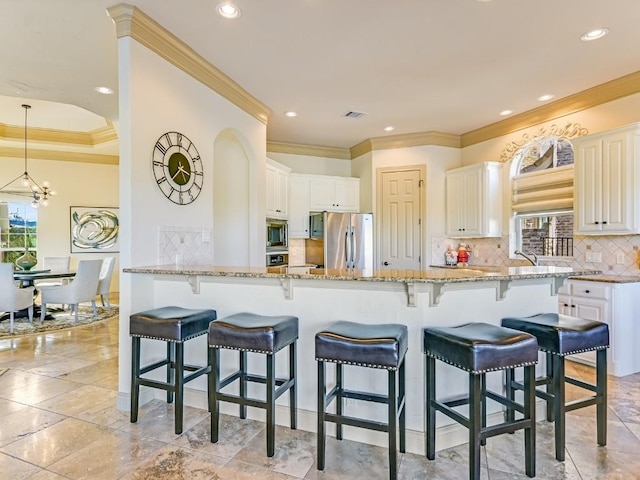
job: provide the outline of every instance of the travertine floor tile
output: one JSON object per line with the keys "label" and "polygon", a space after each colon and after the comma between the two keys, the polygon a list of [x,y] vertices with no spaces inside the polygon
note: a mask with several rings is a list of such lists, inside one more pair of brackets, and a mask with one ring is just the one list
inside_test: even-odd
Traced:
{"label": "travertine floor tile", "polygon": [[18,440],[31,437],[37,432],[64,420],[64,416],[32,407],[26,407],[2,418],[2,426],[0,429],[0,446],[2,451],[9,445]]}
{"label": "travertine floor tile", "polygon": [[31,476],[40,471],[40,468],[31,464],[12,457],[6,454],[0,453],[0,478],[6,479],[19,480],[31,478]]}

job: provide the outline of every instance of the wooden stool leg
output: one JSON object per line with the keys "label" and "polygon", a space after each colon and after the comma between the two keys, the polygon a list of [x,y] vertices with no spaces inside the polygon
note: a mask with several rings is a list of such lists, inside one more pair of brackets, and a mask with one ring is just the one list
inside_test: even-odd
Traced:
{"label": "wooden stool leg", "polygon": [[183,414],[184,380],[184,342],[175,342],[175,380],[174,387],[176,400],[174,408],[175,410],[175,434],[181,434],[183,429]]}
{"label": "wooden stool leg", "polygon": [[296,376],[297,378],[296,355],[296,341],[291,343],[289,350],[289,378],[294,380],[289,392],[290,398],[289,402],[290,406],[290,428],[294,430],[297,428],[297,383]]}
{"label": "wooden stool leg", "polygon": [[602,446],[606,446],[607,436],[607,349],[601,349],[597,351],[596,366],[596,385],[597,409],[597,443]]}
{"label": "wooden stool leg", "polygon": [[325,363],[322,361],[318,361],[317,364],[317,470],[324,470],[325,464],[325,449],[326,445],[325,432],[325,423],[324,419],[326,396],[325,371]]}
{"label": "wooden stool leg", "polygon": [[397,480],[397,475],[397,401],[396,376],[396,371],[389,369],[388,374],[388,431],[389,457],[390,480]]}
{"label": "wooden stool leg", "polygon": [[406,390],[405,383],[406,376],[405,369],[405,363],[403,359],[401,364],[399,368],[399,405],[401,405],[401,408],[399,416],[399,448],[400,452],[405,453],[406,451],[406,426],[405,403]]}
{"label": "wooden stool leg", "polygon": [[[515,369],[510,368],[505,370],[505,397],[511,401],[515,401],[515,388],[513,387],[513,383],[515,379]],[[505,412],[505,422],[510,423],[515,420],[515,410],[507,405]]]}
{"label": "wooden stool leg", "polygon": [[524,367],[524,418],[531,420],[531,425],[525,428],[525,471],[528,477],[535,477],[535,471],[536,457],[535,453],[536,445],[536,424],[535,405],[536,399],[535,366]]}
{"label": "wooden stool leg", "polygon": [[[554,385],[553,378],[553,356],[550,352],[546,352],[546,389],[547,393],[553,395],[553,389]],[[554,407],[554,403],[552,399],[547,399],[546,401],[547,421],[549,422],[553,421]]]}
{"label": "wooden stool leg", "polygon": [[481,400],[481,375],[469,373],[469,476],[470,480],[480,480],[480,469],[481,451],[480,447],[481,429]]}
{"label": "wooden stool leg", "polygon": [[553,359],[553,380],[554,402],[554,422],[556,459],[559,461],[565,461],[565,436],[566,432],[565,417],[565,372],[564,357],[557,355],[552,355]]}
{"label": "wooden stool leg", "polygon": [[267,457],[274,457],[275,443],[275,367],[274,354],[266,354],[267,360],[266,358],[267,367],[266,384],[267,394],[266,392],[267,413],[266,417],[267,443]]}
{"label": "wooden stool leg", "polygon": [[[247,396],[247,351],[239,351],[239,367],[240,371],[239,386],[239,396],[246,400]],[[241,419],[246,419],[247,413],[247,408],[246,404],[239,404],[239,415]]]}
{"label": "wooden stool leg", "polygon": [[132,355],[131,364],[132,368],[131,379],[131,397],[130,418],[130,422],[133,423],[137,422],[139,403],[139,385],[138,381],[140,374],[140,344],[141,340],[140,337],[132,337]]}
{"label": "wooden stool leg", "polygon": [[218,440],[219,430],[219,417],[220,413],[219,402],[217,395],[220,389],[220,352],[218,348],[209,348],[208,357],[209,355],[209,365],[211,369],[209,373],[209,389],[208,393],[211,427],[211,442],[215,444]]}
{"label": "wooden stool leg", "polygon": [[[481,405],[481,425],[483,429],[486,427],[487,420],[486,391],[486,374],[481,374],[481,393],[480,397]],[[480,446],[486,446],[486,439],[480,439]]]}
{"label": "wooden stool leg", "polygon": [[[172,342],[166,341],[166,353],[167,363],[166,380],[167,384],[174,385],[175,360],[174,351],[172,347]],[[167,390],[167,403],[172,403],[174,399],[174,392],[170,390]]]}
{"label": "wooden stool leg", "polygon": [[[336,363],[336,384],[337,388],[336,403],[336,414],[339,416],[343,415],[343,398],[342,394],[343,388],[343,365],[339,363]],[[339,440],[343,440],[342,431],[343,433],[342,424],[339,420],[335,422],[336,424],[336,438]]]}
{"label": "wooden stool leg", "polygon": [[428,460],[435,460],[435,433],[436,427],[435,423],[436,415],[436,411],[433,405],[436,395],[435,370],[435,359],[425,354],[425,441],[425,449]]}

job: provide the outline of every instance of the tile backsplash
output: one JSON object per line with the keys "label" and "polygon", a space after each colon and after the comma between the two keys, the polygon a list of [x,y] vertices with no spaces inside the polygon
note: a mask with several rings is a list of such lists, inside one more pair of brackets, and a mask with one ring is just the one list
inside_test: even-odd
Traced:
{"label": "tile backsplash", "polygon": [[186,265],[213,264],[213,244],[211,240],[211,236],[210,229],[202,227],[178,226],[160,226],[158,229],[158,265]]}
{"label": "tile backsplash", "polygon": [[[640,275],[639,257],[640,247],[640,235],[604,235],[602,236],[574,236],[574,257],[560,257],[556,260],[545,259],[540,261],[540,265],[552,265],[579,268],[599,269],[604,273],[614,275]],[[508,235],[500,238],[451,239],[443,235],[433,235],[432,240],[432,264],[443,264],[446,250],[449,244],[456,248],[460,242],[470,245],[471,254],[469,264],[474,265],[494,265],[499,266],[527,264],[526,260],[509,258],[509,252],[515,249],[510,245]],[[586,252],[601,253],[601,263],[586,262]],[[623,263],[617,261],[622,259]]]}

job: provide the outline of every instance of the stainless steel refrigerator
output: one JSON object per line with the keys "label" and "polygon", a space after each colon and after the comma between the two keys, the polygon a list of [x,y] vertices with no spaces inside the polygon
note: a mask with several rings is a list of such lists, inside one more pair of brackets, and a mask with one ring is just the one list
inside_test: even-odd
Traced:
{"label": "stainless steel refrigerator", "polygon": [[373,268],[374,247],[373,240],[373,214],[340,213],[332,212],[324,212],[320,214],[312,215],[310,229],[312,238],[322,239],[324,243],[324,269],[352,269],[363,270],[365,274],[372,272]]}

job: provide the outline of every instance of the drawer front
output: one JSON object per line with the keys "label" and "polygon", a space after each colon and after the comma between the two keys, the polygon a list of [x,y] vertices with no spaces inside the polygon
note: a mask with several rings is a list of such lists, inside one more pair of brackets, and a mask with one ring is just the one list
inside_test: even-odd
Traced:
{"label": "drawer front", "polygon": [[611,286],[605,283],[591,282],[584,282],[572,281],[569,285],[571,295],[587,298],[609,299],[611,296]]}

